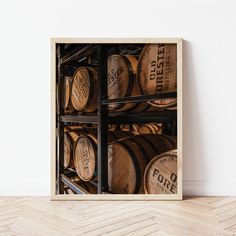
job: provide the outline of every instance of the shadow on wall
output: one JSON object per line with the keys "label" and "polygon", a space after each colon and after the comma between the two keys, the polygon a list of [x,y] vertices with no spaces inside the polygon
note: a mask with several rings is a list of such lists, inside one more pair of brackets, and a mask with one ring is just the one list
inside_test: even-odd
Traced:
{"label": "shadow on wall", "polygon": [[204,162],[205,158],[204,132],[201,119],[199,105],[199,100],[200,88],[197,87],[197,79],[199,79],[195,76],[194,65],[195,65],[192,47],[191,43],[187,41],[183,41],[183,180],[184,194],[197,194],[194,191],[199,183],[200,180],[204,180],[204,176],[208,173]]}

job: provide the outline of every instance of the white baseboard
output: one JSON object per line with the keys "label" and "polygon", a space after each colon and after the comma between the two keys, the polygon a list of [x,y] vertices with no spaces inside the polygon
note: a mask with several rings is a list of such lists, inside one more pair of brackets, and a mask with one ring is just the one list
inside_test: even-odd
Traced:
{"label": "white baseboard", "polygon": [[183,183],[183,194],[186,196],[236,196],[236,181],[214,181],[194,180],[184,180]]}
{"label": "white baseboard", "polygon": [[[183,194],[186,196],[236,196],[236,181],[227,181],[229,182],[221,181],[214,181],[192,180],[183,180]],[[15,181],[3,182],[5,181],[0,181],[0,196],[49,196],[50,192],[50,183],[45,181],[46,182],[27,181],[23,182]]]}

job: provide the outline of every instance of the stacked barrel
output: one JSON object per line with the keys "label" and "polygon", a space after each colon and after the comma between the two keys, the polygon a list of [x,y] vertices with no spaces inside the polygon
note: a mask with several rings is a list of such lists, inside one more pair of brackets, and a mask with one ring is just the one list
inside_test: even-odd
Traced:
{"label": "stacked barrel", "polygon": [[[147,44],[144,47],[139,57],[130,55],[121,55],[117,54],[108,56],[107,65],[108,67],[107,76],[108,99],[112,99],[134,96],[152,94],[157,94],[168,93],[177,91],[177,49],[175,44]],[[96,67],[80,67],[75,71],[73,76],[65,76],[65,99],[64,106],[66,112],[94,112],[97,108],[97,87],[98,73]],[[142,111],[160,109],[158,110],[169,109],[176,109],[177,102],[177,98],[165,98],[161,99],[155,99],[146,103],[135,103],[109,104],[107,109],[114,111]]]}
{"label": "stacked barrel", "polygon": [[[162,123],[156,123],[153,122],[145,124],[137,124],[109,125],[108,162],[108,179],[109,193],[119,194],[162,193],[172,194],[177,192],[177,142],[176,137],[172,136],[164,135]],[[121,54],[113,54],[108,57],[107,64],[107,79],[108,99],[113,99],[143,95],[168,93],[177,91],[177,49],[175,44],[148,44],[143,47],[141,54],[137,56]],[[77,173],[77,177],[74,181],[85,189],[89,193],[96,193],[96,188],[89,182],[97,180],[97,126],[86,127],[84,124],[80,126],[69,126],[65,128],[64,137],[64,168],[73,170]],[[97,109],[98,72],[96,67],[80,67],[75,70],[73,76],[65,76],[65,83],[64,105],[65,113],[95,112]],[[163,98],[159,99],[154,99],[147,102],[131,103],[112,103],[107,106],[108,110],[114,112],[129,112],[162,111],[168,109],[176,109],[177,105],[177,98]],[[64,193],[74,193],[67,188]]]}

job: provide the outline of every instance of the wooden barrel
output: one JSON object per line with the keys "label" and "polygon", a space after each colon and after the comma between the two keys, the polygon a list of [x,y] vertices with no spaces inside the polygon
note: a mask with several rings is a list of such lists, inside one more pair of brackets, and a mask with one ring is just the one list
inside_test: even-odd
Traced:
{"label": "wooden barrel", "polygon": [[130,125],[128,124],[124,124],[120,125],[120,129],[124,131],[131,131],[135,133],[144,134],[161,134],[161,128],[162,130],[161,124],[153,123],[149,123],[151,124],[134,124]]}
{"label": "wooden barrel", "polygon": [[[137,77],[139,84],[141,90],[143,94],[155,94],[173,92],[177,92],[177,48],[176,44],[148,44],[144,46],[139,59],[137,73]],[[150,102],[151,105],[156,106],[160,108],[167,108],[176,107],[177,98],[167,98],[163,99],[159,99],[151,101]]]}
{"label": "wooden barrel", "polygon": [[138,133],[139,126],[136,124],[122,124],[121,126],[120,124],[120,129],[123,131],[128,131]]}
{"label": "wooden barrel", "polygon": [[64,138],[64,168],[72,168],[76,167],[74,165],[74,147],[77,140],[80,135],[81,135],[83,131],[84,133],[83,129],[77,129],[74,127],[65,127]]}
{"label": "wooden barrel", "polygon": [[79,124],[77,125],[69,125],[64,127],[65,131],[68,132],[72,132],[74,131],[79,133],[82,132],[80,133],[86,132],[90,132],[90,131],[92,132],[97,130],[97,125],[89,125],[91,126],[83,124]]}
{"label": "wooden barrel", "polygon": [[120,127],[121,130],[124,131],[128,131],[132,130],[132,125],[128,124],[121,124]]}
{"label": "wooden barrel", "polygon": [[79,177],[84,181],[90,181],[95,175],[96,166],[97,154],[97,145],[94,138],[90,135],[81,135],[77,140],[75,145],[74,152],[74,162],[75,168]]}
{"label": "wooden barrel", "polygon": [[[97,135],[93,133],[88,134],[80,135],[77,140],[75,144],[74,151],[74,165],[77,173],[80,178],[84,181],[89,181],[93,179],[97,174],[96,170],[97,156]],[[130,132],[115,131],[113,132],[109,132],[109,138],[108,136],[109,141],[125,138],[133,134]]]}
{"label": "wooden barrel", "polygon": [[132,127],[132,131],[136,133],[138,133],[139,127],[137,124],[133,124]]}
{"label": "wooden barrel", "polygon": [[[136,57],[129,55],[113,55],[108,58],[108,98],[113,99],[125,97],[130,96],[136,96],[141,94],[136,78],[137,66],[137,61]],[[140,106],[140,110],[145,108],[147,104],[138,104],[132,103],[116,104],[109,104],[108,109],[113,110],[120,111],[124,111]]]}
{"label": "wooden barrel", "polygon": [[142,134],[158,134],[158,133],[160,134],[161,129],[161,125],[159,125],[155,123],[151,123],[149,124],[141,125],[139,129],[138,130],[139,133]]}
{"label": "wooden barrel", "polygon": [[70,76],[66,76],[64,77],[65,79],[64,89],[65,87],[64,92],[64,108],[65,112],[72,112],[74,109],[71,103],[70,97],[71,93],[72,77]]}
{"label": "wooden barrel", "polygon": [[120,126],[116,124],[109,124],[108,127],[109,131],[113,131],[120,130]]}
{"label": "wooden barrel", "polygon": [[74,74],[72,83],[71,94],[71,102],[75,110],[79,111],[92,112],[96,110],[97,108],[97,73],[95,69],[87,67],[79,67]]}
{"label": "wooden barrel", "polygon": [[109,132],[108,141],[111,142],[115,140],[119,140],[124,138],[133,137],[133,136],[138,135],[138,133],[131,131],[116,130],[112,132]]}
{"label": "wooden barrel", "polygon": [[80,125],[77,125],[73,126],[75,125],[71,126],[65,126],[64,129],[65,132],[68,132],[76,130],[83,129],[84,127],[83,126],[79,124]]}
{"label": "wooden barrel", "polygon": [[64,133],[64,167],[65,169],[70,167],[72,168],[74,166],[73,161],[73,140],[71,136],[67,133]]}
{"label": "wooden barrel", "polygon": [[108,147],[108,179],[109,191],[113,193],[122,194],[144,193],[143,184],[143,177],[145,169],[150,160],[155,156],[159,154],[176,148],[174,144],[167,138],[163,135],[152,135],[137,135],[130,138],[123,139],[119,141],[115,141],[111,143]]}
{"label": "wooden barrel", "polygon": [[177,192],[177,150],[174,150],[167,152],[159,155],[153,158],[146,168],[144,176],[144,189],[145,193],[150,194],[176,194]]}
{"label": "wooden barrel", "polygon": [[166,135],[166,139],[167,137],[170,141],[171,142],[175,145],[173,146],[176,146],[177,149],[177,137],[175,136]]}

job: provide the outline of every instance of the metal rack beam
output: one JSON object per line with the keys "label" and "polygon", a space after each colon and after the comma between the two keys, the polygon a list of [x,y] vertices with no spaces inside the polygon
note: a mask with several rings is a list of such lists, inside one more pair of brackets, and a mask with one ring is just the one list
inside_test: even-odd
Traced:
{"label": "metal rack beam", "polygon": [[155,122],[159,123],[166,122],[168,123],[172,121],[172,118],[174,118],[178,115],[177,114],[176,110],[166,110],[164,111],[155,111],[135,112],[110,112],[108,117],[108,123],[111,124],[129,124],[142,123]]}
{"label": "metal rack beam", "polygon": [[108,113],[109,117],[121,116],[138,117],[145,117],[143,118],[150,117],[176,117],[177,115],[177,111],[175,110],[166,110],[160,111],[156,110],[158,111],[127,111],[119,112],[113,111]]}
{"label": "metal rack beam", "polygon": [[[108,124],[123,124],[127,123],[128,124],[133,123],[137,123],[158,122],[169,122],[171,118],[173,118],[177,116],[177,112],[174,110],[166,110],[164,111],[156,111],[134,112],[109,112],[107,116],[107,120]],[[77,123],[93,124],[97,124],[98,122],[99,116],[95,115],[65,115],[60,117],[60,122]]]}
{"label": "metal rack beam", "polygon": [[126,97],[115,99],[109,99],[102,100],[102,105],[106,105],[114,103],[120,104],[129,102],[133,103],[142,102],[150,101],[163,98],[175,98],[177,97],[177,93],[175,92],[171,92],[173,93],[163,93],[148,95],[143,95],[130,97]]}
{"label": "metal rack beam", "polygon": [[60,175],[60,180],[67,186],[76,193],[79,194],[89,194],[89,192],[85,190],[80,186],[74,182],[69,179],[71,178],[69,178],[63,174]]}
{"label": "metal rack beam", "polygon": [[127,116],[125,117],[121,116],[118,116],[114,117],[109,117],[108,122],[110,124],[129,124],[148,123],[155,122],[160,123],[164,122],[168,123],[171,122],[171,119],[166,117],[147,117],[149,116],[143,117],[137,117]]}
{"label": "metal rack beam", "polygon": [[56,116],[57,124],[57,164],[56,169],[57,173],[57,194],[61,194],[64,193],[64,186],[63,182],[60,181],[60,174],[64,174],[64,123],[60,123],[60,116],[62,116],[64,112],[63,108],[62,103],[64,100],[64,82],[63,71],[63,67],[60,62],[61,51],[61,47],[62,46],[58,45],[57,50],[57,82],[58,86],[57,95],[57,102],[56,100],[57,108],[57,118]]}
{"label": "metal rack beam", "polygon": [[98,71],[98,145],[98,153],[97,166],[98,180],[98,184],[97,193],[100,194],[105,191],[105,193],[108,189],[108,149],[107,145],[108,141],[108,111],[107,106],[102,106],[102,100],[108,99],[107,98],[107,46],[105,45],[99,45],[98,48],[97,55],[99,64]]}
{"label": "metal rack beam", "polygon": [[61,116],[60,119],[61,122],[80,123],[93,124],[97,124],[98,120],[97,116],[95,115],[63,115],[65,116]]}
{"label": "metal rack beam", "polygon": [[73,50],[67,54],[63,57],[61,58],[60,63],[62,64],[70,62],[74,60],[81,60],[86,57],[96,52],[97,48],[97,46],[92,44],[88,44],[90,45],[86,45],[81,49],[80,45]]}

